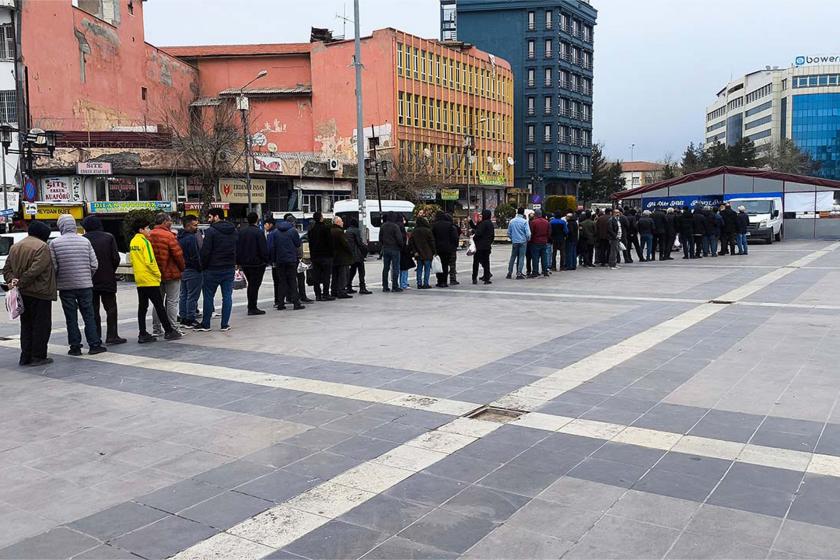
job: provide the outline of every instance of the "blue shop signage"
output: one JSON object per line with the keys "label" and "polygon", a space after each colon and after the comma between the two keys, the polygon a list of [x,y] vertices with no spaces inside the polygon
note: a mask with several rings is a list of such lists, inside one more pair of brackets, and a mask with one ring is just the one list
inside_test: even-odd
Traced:
{"label": "blue shop signage", "polygon": [[723,204],[724,194],[713,194],[711,195],[689,195],[666,197],[660,197],[642,198],[642,208],[648,210],[652,210],[656,208],[675,208],[701,206],[718,206]]}

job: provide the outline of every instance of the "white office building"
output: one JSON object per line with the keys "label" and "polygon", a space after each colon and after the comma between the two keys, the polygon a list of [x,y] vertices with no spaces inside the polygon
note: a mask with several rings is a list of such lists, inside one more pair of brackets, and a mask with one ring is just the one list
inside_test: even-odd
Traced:
{"label": "white office building", "polygon": [[840,179],[840,56],[799,56],[790,68],[769,67],[746,75],[729,83],[717,93],[717,98],[706,110],[705,144],[707,148],[717,141],[731,146],[743,138],[750,138],[760,151],[785,138],[792,139],[799,148],[810,153],[821,165],[820,175],[832,179]]}

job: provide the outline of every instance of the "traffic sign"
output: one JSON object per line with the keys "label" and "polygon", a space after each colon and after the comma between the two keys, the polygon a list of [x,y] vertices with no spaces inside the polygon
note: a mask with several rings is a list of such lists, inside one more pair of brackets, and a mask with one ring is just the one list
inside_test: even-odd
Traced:
{"label": "traffic sign", "polygon": [[15,211],[15,209],[2,209],[4,210],[0,210],[0,217],[10,217],[14,215]]}

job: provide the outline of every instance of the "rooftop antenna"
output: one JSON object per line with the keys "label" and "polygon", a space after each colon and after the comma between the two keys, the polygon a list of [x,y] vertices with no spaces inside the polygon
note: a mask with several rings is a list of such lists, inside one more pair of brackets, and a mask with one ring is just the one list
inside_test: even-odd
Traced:
{"label": "rooftop antenna", "polygon": [[343,6],[343,14],[336,14],[336,19],[342,20],[342,39],[346,39],[346,26],[347,22],[352,20],[347,17],[346,10],[346,2]]}

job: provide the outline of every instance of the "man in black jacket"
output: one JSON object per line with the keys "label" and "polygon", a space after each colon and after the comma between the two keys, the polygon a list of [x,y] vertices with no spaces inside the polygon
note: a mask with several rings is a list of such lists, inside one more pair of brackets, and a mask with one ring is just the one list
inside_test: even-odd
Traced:
{"label": "man in black jacket", "polygon": [[[310,299],[306,294],[306,272],[297,272],[297,287],[301,303],[314,303],[315,300]],[[296,229],[296,219],[294,215],[290,213],[284,215],[283,220],[289,223]],[[303,252],[302,247],[298,247],[298,255],[299,261],[303,256]],[[286,303],[291,303],[291,301],[287,299]]]}
{"label": "man in black jacket", "polygon": [[197,303],[202,289],[203,281],[200,253],[201,239],[198,233],[198,217],[191,215],[185,215],[182,221],[183,228],[178,234],[177,238],[183,253],[186,268],[182,272],[179,302],[179,311],[180,323],[183,327],[191,329],[200,325],[196,320]]}
{"label": "man in black jacket", "polygon": [[330,295],[330,290],[334,252],[332,236],[329,227],[323,221],[323,216],[321,212],[315,212],[313,216],[313,223],[308,232],[308,237],[314,282],[314,289],[317,301],[332,301],[336,299]]}
{"label": "man in black jacket", "polygon": [[[385,217],[385,221],[380,225],[379,234],[380,249],[383,259],[382,282],[383,288],[383,292],[400,292],[404,291],[400,287],[400,264],[401,252],[406,243],[398,224],[396,214],[392,212],[388,212]],[[392,289],[389,285],[389,273],[390,274]]]}
{"label": "man in black jacket", "polygon": [[225,332],[230,330],[230,319],[232,311],[232,296],[236,262],[237,230],[231,223],[224,219],[224,211],[217,208],[211,208],[208,214],[208,220],[211,226],[206,230],[203,243],[200,250],[201,264],[203,272],[203,313],[201,326],[195,329],[200,332],[207,332],[211,330],[210,323],[214,306],[214,299],[217,289],[221,288],[222,300],[221,330]]}
{"label": "man in black jacket", "polygon": [[104,231],[100,219],[92,215],[87,217],[81,222],[85,232],[84,236],[90,241],[100,266],[93,275],[93,306],[96,326],[98,334],[102,339],[102,332],[100,310],[100,301],[105,310],[107,327],[106,345],[124,344],[127,340],[118,336],[118,313],[116,295],[117,290],[116,279],[116,272],[120,264],[120,258],[115,238],[112,234]]}
{"label": "man in black jacket", "polygon": [[475,245],[476,251],[473,256],[472,283],[477,285],[479,264],[483,269],[484,274],[481,279],[485,285],[492,283],[490,279],[492,275],[490,272],[490,256],[495,234],[495,229],[491,218],[492,216],[491,211],[486,209],[482,211],[482,219],[476,227],[474,232],[473,241]]}
{"label": "man in black jacket", "polygon": [[[673,260],[671,253],[677,237],[676,216],[674,208],[669,207],[665,215],[665,234],[662,238],[664,242],[661,260]],[[656,252],[654,248],[654,259]]]}
{"label": "man in black jacket", "polygon": [[635,208],[627,208],[625,213],[629,224],[628,231],[628,238],[629,244],[627,247],[629,254],[631,244],[634,249],[640,262],[643,258],[643,255],[640,243],[639,234],[637,227],[638,218],[637,211]]}
{"label": "man in black jacket", "polygon": [[334,253],[332,272],[332,280],[331,295],[339,299],[350,299],[354,297],[346,292],[346,288],[349,275],[349,268],[353,263],[354,259],[352,249],[348,241],[344,231],[342,218],[336,216],[333,221],[330,231],[332,238]]}
{"label": "man in black jacket", "polygon": [[262,283],[268,258],[268,253],[265,233],[256,226],[259,216],[254,212],[250,212],[247,217],[248,225],[241,228],[238,235],[237,249],[236,253],[237,263],[245,275],[247,282],[247,315],[264,315],[265,311],[258,308],[259,290]]}
{"label": "man in black jacket", "polygon": [[625,263],[632,264],[633,262],[630,249],[630,222],[626,214],[627,209],[626,207],[624,212],[619,211],[619,218],[622,230],[622,234],[620,240],[624,247],[622,254]]}
{"label": "man in black jacket", "polygon": [[437,253],[442,265],[442,273],[437,275],[437,287],[444,288],[449,286],[448,281],[450,277],[450,271],[449,269],[453,254],[456,253],[458,244],[458,234],[450,217],[445,212],[438,212],[432,227],[432,232],[434,236]]}
{"label": "man in black jacket", "polygon": [[290,301],[296,310],[304,309],[297,287],[297,270],[301,245],[300,237],[296,229],[289,220],[283,220],[276,224],[275,228],[271,230],[267,242],[269,249],[269,257],[275,279],[275,309],[280,310],[286,310],[285,301]]}
{"label": "man in black jacket", "polygon": [[656,260],[656,255],[659,254],[659,260],[666,260],[666,247],[668,252],[670,252],[665,234],[667,229],[666,222],[666,213],[660,208],[658,207],[654,209],[651,217],[654,223],[655,234],[653,240],[653,258],[650,260]]}
{"label": "man in black jacket", "polygon": [[735,246],[736,236],[738,232],[738,214],[732,209],[730,204],[726,203],[720,213],[724,223],[723,230],[723,236],[721,242],[721,250],[720,255],[735,254]]}
{"label": "man in black jacket", "polygon": [[362,233],[357,219],[351,218],[349,222],[349,226],[345,230],[345,235],[352,251],[354,260],[351,266],[347,284],[346,293],[350,294],[357,293],[352,287],[353,281],[357,274],[359,278],[359,295],[369,295],[373,293],[366,289],[365,275],[366,277],[365,263],[365,259],[368,253],[368,249],[362,238]]}

